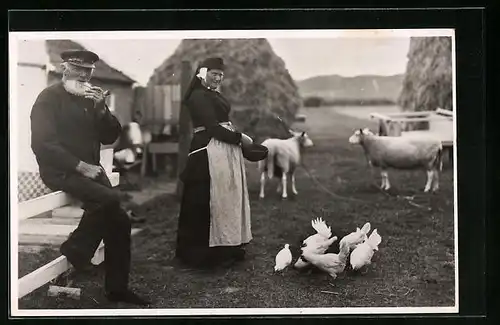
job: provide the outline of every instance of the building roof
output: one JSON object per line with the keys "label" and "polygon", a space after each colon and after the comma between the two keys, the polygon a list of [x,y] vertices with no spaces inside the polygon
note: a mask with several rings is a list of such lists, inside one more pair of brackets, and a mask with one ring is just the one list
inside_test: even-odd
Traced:
{"label": "building roof", "polygon": [[[88,50],[78,43],[70,40],[47,40],[46,42],[50,63],[54,66],[56,74],[62,72],[60,65],[62,62],[61,56],[60,58],[61,53],[67,50]],[[132,84],[137,82],[122,72],[108,65],[105,61],[101,59],[96,63],[96,67],[94,71],[93,78],[128,83]]]}

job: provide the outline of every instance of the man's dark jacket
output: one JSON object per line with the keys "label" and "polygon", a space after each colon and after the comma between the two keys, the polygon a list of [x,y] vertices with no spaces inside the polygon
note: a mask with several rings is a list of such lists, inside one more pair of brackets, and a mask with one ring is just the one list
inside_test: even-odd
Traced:
{"label": "man's dark jacket", "polygon": [[41,179],[50,187],[51,181],[60,181],[69,173],[76,173],[76,167],[80,161],[95,165],[100,165],[100,154],[101,144],[111,144],[115,142],[121,132],[122,128],[118,120],[104,103],[94,107],[94,101],[68,93],[64,88],[61,81],[44,89],[36,99],[31,112],[31,146],[38,162]]}

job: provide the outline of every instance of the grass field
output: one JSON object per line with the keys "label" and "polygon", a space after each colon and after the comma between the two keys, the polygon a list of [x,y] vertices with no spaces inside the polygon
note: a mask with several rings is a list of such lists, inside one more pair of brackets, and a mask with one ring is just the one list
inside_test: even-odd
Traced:
{"label": "grass field", "polygon": [[[254,163],[247,166],[251,202],[253,242],[247,247],[247,260],[229,269],[210,272],[185,269],[173,262],[176,235],[178,204],[171,196],[161,197],[141,207],[141,211],[147,218],[144,231],[133,238],[133,263],[130,285],[155,302],[151,308],[220,308],[241,307],[245,308],[320,307],[416,307],[453,306],[455,294],[453,196],[453,170],[449,166],[442,171],[440,192],[436,194],[424,194],[425,175],[424,171],[390,173],[392,188],[388,196],[376,188],[379,183],[378,174],[370,171],[360,147],[348,145],[347,140],[355,128],[370,127],[376,131],[374,122],[338,114],[332,107],[305,109],[309,133],[315,145],[304,153],[303,162],[311,174],[329,191],[343,197],[361,200],[355,201],[334,197],[316,184],[302,168],[296,173],[298,196],[282,201],[276,191],[277,181],[267,183],[265,200],[258,200],[259,179]],[[333,282],[326,274],[299,272],[291,268],[281,275],[273,274],[274,257],[285,243],[290,243],[293,251],[297,250],[302,240],[313,232],[309,221],[320,216],[335,230],[349,233],[369,221],[382,237],[382,242],[367,273],[358,275],[348,272]],[[94,278],[80,279],[72,285],[82,287],[83,296],[80,301],[47,297],[45,287],[18,301],[21,308],[132,308],[126,305],[108,303],[102,295],[102,274]],[[415,206],[400,196],[415,195]]]}

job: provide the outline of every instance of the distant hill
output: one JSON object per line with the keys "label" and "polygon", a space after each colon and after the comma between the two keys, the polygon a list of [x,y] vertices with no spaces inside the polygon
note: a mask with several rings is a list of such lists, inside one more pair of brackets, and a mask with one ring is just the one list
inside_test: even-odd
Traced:
{"label": "distant hill", "polygon": [[318,96],[327,99],[351,99],[355,100],[370,99],[387,99],[396,102],[402,87],[402,83],[404,78],[404,74],[389,76],[365,75],[351,77],[346,77],[338,75],[329,75],[312,77],[301,81],[296,82],[300,93],[303,98],[314,96]]}

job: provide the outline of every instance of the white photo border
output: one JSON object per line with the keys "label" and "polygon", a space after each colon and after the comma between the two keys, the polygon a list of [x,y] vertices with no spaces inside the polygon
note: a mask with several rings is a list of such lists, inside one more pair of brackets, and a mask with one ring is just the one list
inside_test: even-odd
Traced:
{"label": "white photo border", "polygon": [[12,135],[17,133],[18,123],[16,111],[17,99],[17,42],[21,40],[72,39],[159,39],[193,39],[216,38],[220,39],[233,38],[362,38],[417,37],[448,36],[452,38],[453,123],[454,195],[454,242],[455,274],[455,305],[451,307],[389,307],[293,308],[225,308],[203,309],[192,308],[184,309],[108,309],[46,310],[18,310],[18,226],[17,177],[10,177],[10,226],[11,249],[10,254],[10,285],[11,317],[22,317],[41,316],[45,317],[76,316],[216,316],[251,315],[342,315],[383,314],[439,314],[458,313],[459,308],[458,261],[458,201],[457,134],[456,71],[456,54],[455,33],[454,29],[323,29],[316,30],[300,29],[298,30],[200,30],[178,31],[105,31],[68,32],[64,31],[50,32],[9,32],[9,121],[10,125],[9,152],[10,175],[17,175],[17,137]]}

